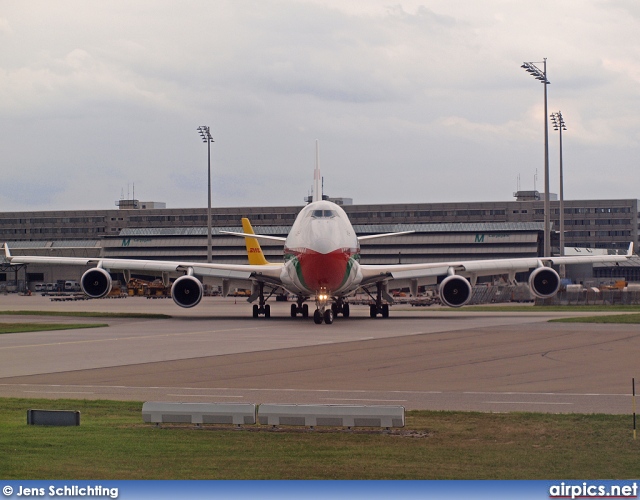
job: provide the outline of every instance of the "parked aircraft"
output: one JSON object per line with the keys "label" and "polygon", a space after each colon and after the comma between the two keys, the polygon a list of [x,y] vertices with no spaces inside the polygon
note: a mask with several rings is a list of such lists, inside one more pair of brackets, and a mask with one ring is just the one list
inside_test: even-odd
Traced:
{"label": "parked aircraft", "polygon": [[[632,255],[633,243],[625,255],[611,255],[519,258],[509,259],[454,261],[412,264],[370,265],[360,263],[360,243],[371,239],[399,235],[407,232],[357,236],[344,210],[335,203],[322,199],[320,169],[315,161],[313,200],[300,211],[287,237],[254,234],[249,222],[243,222],[243,233],[228,233],[246,238],[250,264],[241,265],[180,261],[30,256],[12,256],[6,243],[5,258],[13,264],[79,265],[92,267],[83,274],[80,283],[83,292],[91,298],[105,297],[112,288],[111,272],[122,271],[127,281],[133,273],[162,275],[165,285],[169,285],[171,276],[180,275],[172,284],[171,292],[174,302],[181,307],[188,308],[196,306],[204,296],[202,280],[222,283],[223,295],[227,295],[232,286],[245,287],[250,282],[253,290],[248,302],[259,301],[253,307],[253,317],[270,317],[270,307],[266,301],[277,291],[283,289],[297,296],[297,301],[291,305],[291,316],[309,316],[308,300],[315,300],[314,322],[331,324],[339,313],[346,318],[351,314],[348,299],[360,289],[371,296],[370,317],[388,317],[392,298],[387,291],[390,281],[397,287],[409,287],[414,297],[420,285],[437,284],[441,302],[452,307],[461,307],[469,302],[478,277],[505,274],[514,282],[516,273],[530,271],[529,286],[535,297],[546,298],[554,296],[559,289],[560,277],[551,265],[605,262],[622,262]],[[284,263],[268,263],[256,239],[276,240],[284,244]]]}

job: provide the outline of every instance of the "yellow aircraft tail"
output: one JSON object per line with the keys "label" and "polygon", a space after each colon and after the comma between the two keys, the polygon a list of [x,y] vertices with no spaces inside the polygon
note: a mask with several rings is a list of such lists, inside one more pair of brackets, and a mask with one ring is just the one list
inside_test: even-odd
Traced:
{"label": "yellow aircraft tail", "polygon": [[[258,241],[256,238],[245,237],[245,240],[249,263],[251,265],[264,265],[271,264],[266,259]],[[242,222],[243,232],[246,234],[255,234],[255,233],[248,218],[241,218]]]}

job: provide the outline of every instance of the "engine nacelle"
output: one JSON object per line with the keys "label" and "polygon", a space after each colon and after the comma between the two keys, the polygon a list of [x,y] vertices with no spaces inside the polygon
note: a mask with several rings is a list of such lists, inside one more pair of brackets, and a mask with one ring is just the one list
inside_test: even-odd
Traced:
{"label": "engine nacelle", "polygon": [[448,306],[453,307],[460,307],[468,303],[472,296],[472,287],[468,280],[461,276],[455,275],[451,275],[444,279],[439,286],[439,290],[440,300]]}
{"label": "engine nacelle", "polygon": [[202,284],[195,276],[185,275],[175,280],[171,289],[171,294],[174,301],[178,306],[185,308],[190,308],[196,306],[201,300],[204,293]]}
{"label": "engine nacelle", "polygon": [[560,278],[557,272],[553,269],[549,267],[537,267],[531,274],[529,278],[529,286],[532,292],[536,297],[544,299],[546,298],[553,297],[558,291],[560,284]]}
{"label": "engine nacelle", "polygon": [[105,270],[97,267],[88,270],[81,276],[80,284],[82,291],[88,296],[92,298],[102,298],[109,294],[112,288],[112,280],[110,274]]}

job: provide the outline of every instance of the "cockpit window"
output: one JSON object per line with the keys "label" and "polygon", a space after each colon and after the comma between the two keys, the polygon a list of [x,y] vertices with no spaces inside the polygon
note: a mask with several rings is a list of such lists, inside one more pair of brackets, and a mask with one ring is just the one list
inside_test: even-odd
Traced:
{"label": "cockpit window", "polygon": [[336,211],[332,210],[314,210],[311,212],[311,216],[315,218],[329,218],[336,217],[337,215]]}

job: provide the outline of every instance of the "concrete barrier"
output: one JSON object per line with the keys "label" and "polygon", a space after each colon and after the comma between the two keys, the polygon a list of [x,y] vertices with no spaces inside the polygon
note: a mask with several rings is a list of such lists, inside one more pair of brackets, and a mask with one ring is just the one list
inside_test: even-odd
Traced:
{"label": "concrete barrier", "polygon": [[163,402],[144,402],[142,410],[143,421],[147,423],[180,423],[203,424],[219,424],[250,425],[256,423],[256,405],[245,403],[185,403]]}
{"label": "concrete barrier", "polygon": [[364,406],[342,405],[296,405],[274,404],[260,404],[258,410],[258,420],[260,424],[269,425],[307,426],[312,427],[318,426],[355,427],[404,427],[404,406]]}
{"label": "concrete barrier", "polygon": [[29,409],[27,412],[27,425],[34,425],[59,426],[80,426],[80,411],[56,410],[47,410]]}

